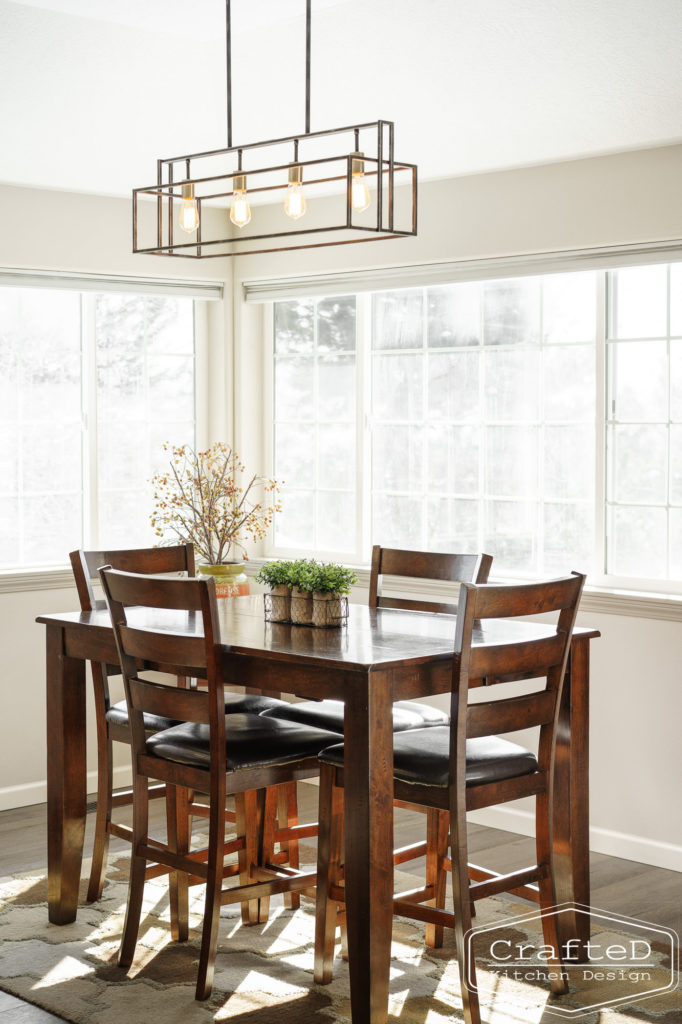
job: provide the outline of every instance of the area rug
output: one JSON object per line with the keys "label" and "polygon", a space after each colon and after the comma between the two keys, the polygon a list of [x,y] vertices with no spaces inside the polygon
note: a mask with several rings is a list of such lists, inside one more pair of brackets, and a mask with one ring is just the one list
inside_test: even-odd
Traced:
{"label": "area rug", "polygon": [[[193,889],[190,942],[181,944],[170,941],[167,886],[162,879],[148,883],[136,959],[127,977],[116,965],[127,892],[127,858],[114,863],[101,901],[86,905],[84,884],[76,922],[62,927],[47,923],[46,879],[36,874],[0,878],[0,988],[76,1024],[204,1024],[227,1021],[233,1024],[345,1024],[350,1021],[348,966],[341,958],[336,959],[332,984],[322,987],[313,982],[314,906],[308,899],[293,913],[273,899],[268,924],[242,927],[238,907],[223,908],[213,995],[205,1004],[194,1001],[202,904],[202,887]],[[423,926],[398,918],[394,922],[390,990],[390,1019],[406,1024],[451,1024],[462,1020],[459,977],[450,936],[442,950],[430,950],[423,946]],[[486,1024],[555,1024],[563,1018],[550,1011],[547,985],[518,982],[478,968],[483,1018]],[[584,1024],[633,1024],[642,1020],[664,1024],[679,1022],[677,992],[668,992],[631,1005],[579,1014]],[[531,908],[499,897],[480,902],[477,924],[499,923],[501,935],[513,940],[527,938],[538,925],[505,924]],[[566,1009],[591,1005],[589,993],[575,992],[560,998]],[[660,951],[656,968],[664,984],[666,965]]]}

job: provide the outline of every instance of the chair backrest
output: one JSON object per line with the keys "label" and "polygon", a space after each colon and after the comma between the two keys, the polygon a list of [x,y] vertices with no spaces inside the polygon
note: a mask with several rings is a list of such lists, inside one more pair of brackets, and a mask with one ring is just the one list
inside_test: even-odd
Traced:
{"label": "chair backrest", "polygon": [[373,547],[369,594],[369,607],[374,609],[383,607],[451,613],[458,611],[455,603],[431,602],[408,598],[389,598],[381,596],[381,576],[386,575],[456,582],[487,583],[493,556],[485,554],[460,554],[425,552],[386,548],[377,545]]}
{"label": "chair backrest", "polygon": [[[210,579],[163,578],[123,572],[105,565],[99,573],[112,622],[123,676],[131,730],[132,743],[135,756],[144,753],[146,741],[143,717],[144,712],[184,721],[208,724],[224,734],[224,691],[219,624],[214,581]],[[206,679],[209,686],[204,690],[179,688],[175,676],[191,676]],[[158,680],[157,671],[163,671],[172,677],[167,684]],[[155,680],[144,679],[140,673],[154,669]],[[127,610],[133,607],[135,611],[133,623]]]}
{"label": "chair backrest", "polygon": [[[568,577],[537,583],[514,585],[462,585],[458,608],[451,706],[452,756],[464,767],[466,738],[495,735],[540,726],[540,745],[538,759],[541,770],[548,770],[572,633],[585,578],[583,574],[573,573]],[[486,619],[518,618],[555,612],[556,621],[552,624],[531,623],[528,638],[510,631],[507,642],[496,642],[493,635],[486,645]],[[545,679],[545,686],[530,694],[496,698],[493,693],[497,685],[521,679]],[[491,685],[491,699],[468,703],[469,686],[482,680]]]}
{"label": "chair backrest", "polygon": [[115,550],[109,551],[86,551],[81,549],[69,553],[82,611],[89,611],[104,607],[105,601],[95,599],[91,581],[98,579],[98,570],[101,566],[108,565],[118,570],[143,574],[159,574],[185,571],[190,578],[195,575],[194,547],[191,543],[174,546]]}

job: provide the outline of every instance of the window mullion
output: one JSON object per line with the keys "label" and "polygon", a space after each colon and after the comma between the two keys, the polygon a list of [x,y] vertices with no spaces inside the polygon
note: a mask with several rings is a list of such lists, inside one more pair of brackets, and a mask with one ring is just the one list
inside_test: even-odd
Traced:
{"label": "window mullion", "polygon": [[604,271],[596,276],[597,297],[596,301],[595,350],[595,460],[594,503],[595,523],[594,540],[595,546],[594,561],[598,577],[602,580],[607,571],[606,532],[607,526],[607,431],[609,394],[607,372],[607,346],[609,289],[608,272]]}
{"label": "window mullion", "polygon": [[357,383],[356,398],[356,502],[356,559],[363,564],[369,559],[371,542],[372,476],[372,432],[371,409],[372,368],[371,353],[371,294],[358,294],[356,298],[356,379]]}

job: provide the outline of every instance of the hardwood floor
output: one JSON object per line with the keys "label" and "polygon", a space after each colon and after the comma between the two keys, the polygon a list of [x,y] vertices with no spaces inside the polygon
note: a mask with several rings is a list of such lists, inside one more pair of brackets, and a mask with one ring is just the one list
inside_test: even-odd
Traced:
{"label": "hardwood floor", "polygon": [[[653,922],[680,930],[682,923],[682,881],[679,873],[599,854],[591,854],[592,905],[600,909]],[[0,874],[46,870],[46,847],[45,804],[0,812]],[[503,869],[514,870],[534,861],[534,841],[530,838],[477,825],[470,825],[469,844],[473,861],[493,870]],[[0,991],[0,1024],[57,1024],[61,1019]],[[396,819],[396,845],[405,845],[423,838],[424,817],[416,812],[398,811]],[[298,787],[301,821],[316,820],[317,787],[303,784]],[[151,801],[153,827],[162,834],[164,830],[164,801]],[[86,855],[91,850],[94,813],[89,813],[85,844]],[[126,850],[127,843],[111,838],[111,854]],[[423,871],[423,860],[402,867],[419,874]],[[119,821],[130,820],[130,807],[121,810]]]}

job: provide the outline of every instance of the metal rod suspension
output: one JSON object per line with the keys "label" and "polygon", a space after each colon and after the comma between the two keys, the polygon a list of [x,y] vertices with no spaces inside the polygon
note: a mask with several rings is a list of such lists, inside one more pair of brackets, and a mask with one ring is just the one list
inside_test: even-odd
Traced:
{"label": "metal rod suspension", "polygon": [[311,61],[311,4],[312,0],[306,0],[306,92],[305,129],[305,133],[310,135],[310,103]]}
{"label": "metal rod suspension", "polygon": [[232,148],[232,102],[231,79],[231,0],[226,0],[226,77],[227,99],[227,148]]}

